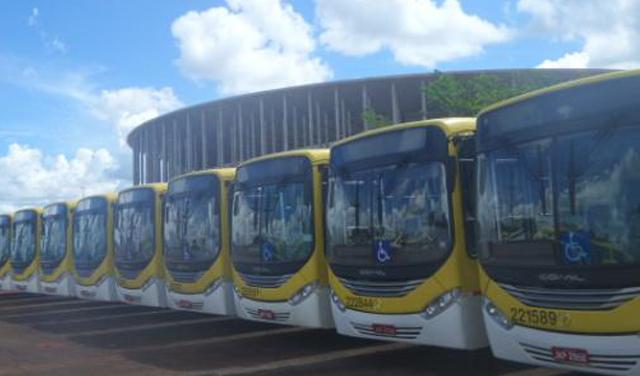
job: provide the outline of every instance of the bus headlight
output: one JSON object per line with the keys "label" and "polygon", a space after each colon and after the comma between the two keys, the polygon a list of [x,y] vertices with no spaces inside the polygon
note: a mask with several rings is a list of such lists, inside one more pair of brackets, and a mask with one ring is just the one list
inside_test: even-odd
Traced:
{"label": "bus headlight", "polygon": [[506,330],[510,330],[513,326],[513,324],[502,311],[495,306],[490,300],[486,300],[485,307],[485,312],[499,325]]}
{"label": "bus headlight", "polygon": [[288,301],[290,305],[296,305],[300,303],[304,300],[315,291],[318,286],[318,282],[317,281],[308,284],[304,286],[297,292],[293,295],[291,297]]}
{"label": "bus headlight", "polygon": [[341,312],[345,312],[346,311],[346,307],[344,304],[335,292],[332,290],[330,294],[331,300],[334,304]]}
{"label": "bus headlight", "polygon": [[429,304],[426,307],[421,314],[423,318],[428,320],[433,318],[438,315],[444,311],[457,301],[461,294],[460,289],[456,289],[458,288],[446,292],[438,297]]}
{"label": "bus headlight", "polygon": [[235,285],[233,285],[233,290],[236,296],[239,300],[243,298],[242,294],[241,293],[239,288]]}

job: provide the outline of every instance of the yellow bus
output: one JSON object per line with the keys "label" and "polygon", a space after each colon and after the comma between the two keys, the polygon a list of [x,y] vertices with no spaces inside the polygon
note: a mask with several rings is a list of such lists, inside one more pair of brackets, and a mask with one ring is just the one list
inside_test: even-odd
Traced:
{"label": "yellow bus", "polygon": [[60,202],[45,206],[42,215],[43,229],[41,249],[40,276],[41,291],[46,294],[69,296],[75,296],[74,286],[75,282],[73,275],[72,227],[72,217],[76,204],[75,202]]}
{"label": "yellow bus", "polygon": [[327,280],[327,268],[324,256],[323,183],[326,179],[329,150],[299,150],[268,155],[247,161],[238,167],[233,191],[231,256],[233,265],[234,294],[237,315],[245,319],[312,327],[332,327]]}
{"label": "yellow bus", "polygon": [[11,290],[11,265],[9,259],[10,259],[11,243],[11,231],[12,219],[11,215],[0,215],[0,291],[4,291]]}
{"label": "yellow bus", "polygon": [[18,291],[36,293],[40,292],[40,285],[38,277],[38,270],[40,262],[41,215],[42,210],[38,208],[18,210],[13,216],[11,256],[10,256],[12,271],[12,289]]}
{"label": "yellow bus", "polygon": [[166,190],[166,184],[162,183],[136,186],[119,192],[114,211],[115,224],[114,229],[114,249],[115,255],[116,289],[119,300],[126,303],[160,307],[166,307],[166,300],[162,254],[163,245],[162,238],[162,231],[163,197]]}
{"label": "yellow bus", "polygon": [[222,315],[231,315],[235,313],[229,256],[230,241],[228,200],[230,185],[235,177],[235,168],[222,168],[195,172],[180,176],[170,181],[165,200],[164,223],[164,260],[167,294],[167,304],[170,308],[204,312]]}
{"label": "yellow bus", "polygon": [[167,303],[169,308],[198,311],[215,314],[230,315],[235,314],[229,257],[230,241],[230,227],[228,211],[228,192],[235,175],[235,168],[226,168],[201,171],[180,176],[169,182],[164,205],[164,261],[166,284]]}
{"label": "yellow bus", "polygon": [[113,207],[116,197],[115,193],[109,193],[86,197],[78,201],[73,218],[73,270],[75,278],[75,295],[80,298],[107,301],[116,301],[114,272],[113,261],[114,257],[112,236],[113,232]]}
{"label": "yellow bus", "polygon": [[481,284],[486,300],[483,310],[491,347],[496,357],[532,364],[614,375],[640,375],[640,204],[640,71],[628,71],[597,76],[555,86],[512,99],[483,111],[478,118],[477,150],[478,178],[478,251],[481,264]]}
{"label": "yellow bus", "polygon": [[475,118],[451,118],[406,123],[369,131],[340,141],[332,146],[327,207],[327,251],[333,315],[337,331],[343,335],[401,341],[467,350],[478,349],[487,345],[482,319],[477,265],[465,235],[474,229],[466,224],[466,216],[473,216],[473,160],[466,157],[473,154]]}

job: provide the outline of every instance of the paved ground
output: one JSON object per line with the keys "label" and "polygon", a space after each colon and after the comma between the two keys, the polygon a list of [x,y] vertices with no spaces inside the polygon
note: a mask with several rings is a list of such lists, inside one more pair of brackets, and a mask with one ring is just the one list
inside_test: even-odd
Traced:
{"label": "paved ground", "polygon": [[339,336],[330,330],[314,330],[243,321],[233,318],[110,303],[90,302],[67,298],[21,294],[1,294],[0,299],[0,375],[63,375],[80,374],[103,375],[170,375],[177,374],[200,375],[241,375],[264,376],[287,375],[443,375],[479,375],[527,376],[578,375],[556,370],[535,368],[494,360],[488,351],[469,353],[419,346],[364,340]]}

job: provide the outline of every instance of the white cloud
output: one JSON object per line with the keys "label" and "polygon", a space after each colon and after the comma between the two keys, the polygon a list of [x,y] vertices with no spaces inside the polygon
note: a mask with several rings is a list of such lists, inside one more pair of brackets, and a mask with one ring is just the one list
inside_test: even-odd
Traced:
{"label": "white cloud", "polygon": [[6,212],[29,206],[38,206],[57,201],[78,198],[86,195],[112,191],[121,187],[124,182],[113,176],[119,167],[112,155],[105,149],[94,150],[83,148],[78,149],[73,157],[69,159],[62,154],[53,156],[45,155],[41,150],[24,145],[12,144],[9,148],[7,154],[0,157],[0,211]]}
{"label": "white cloud", "polygon": [[589,55],[583,52],[575,52],[573,53],[568,53],[556,60],[546,59],[536,67],[541,68],[585,68],[589,67]]}
{"label": "white cloud", "polygon": [[56,53],[65,54],[68,52],[68,46],[61,38],[57,36],[53,36],[43,28],[42,24],[39,20],[40,16],[39,8],[33,7],[31,12],[27,20],[27,24],[30,28],[34,29],[39,36],[46,50]]}
{"label": "white cloud", "polygon": [[[18,144],[11,145],[7,154],[0,157],[0,212],[6,212],[28,205],[38,205],[57,200],[79,197],[84,193],[88,194],[109,191],[129,184],[131,173],[131,155],[123,139],[132,128],[149,119],[183,105],[171,88],[130,87],[99,91],[94,83],[95,70],[69,69],[39,65],[0,56],[0,83],[6,83],[50,95],[68,99],[70,103],[76,103],[80,111],[89,114],[95,119],[110,125],[120,138],[120,148],[116,147],[109,150],[102,148],[95,149],[79,148],[71,158],[63,155],[51,156],[38,149]],[[90,123],[86,130],[87,136],[96,139],[112,139],[104,135],[105,129]],[[11,135],[17,132],[25,137],[20,130],[0,131],[0,138],[5,133]],[[70,114],[70,117],[84,118],[81,114]]]}
{"label": "white cloud", "polygon": [[32,27],[36,25],[38,22],[39,10],[37,7],[33,7],[30,15],[27,20],[27,25]]}
{"label": "white cloud", "polygon": [[440,6],[436,1],[426,0],[393,0],[381,1],[359,0],[344,1],[326,0],[316,0],[316,13],[322,29],[320,40],[329,49],[349,56],[359,56],[376,53],[385,49],[391,51],[396,61],[405,65],[432,67],[443,61],[449,61],[482,53],[485,45],[503,42],[510,38],[510,31],[504,26],[494,24],[477,16],[465,12],[457,0],[445,0]]}
{"label": "white cloud", "polygon": [[625,0],[611,0],[607,1],[591,0],[520,0],[517,6],[518,10],[531,16],[533,31],[547,35],[559,41],[582,43],[581,50],[568,52],[559,58],[546,60],[541,63],[539,67],[549,67],[582,68],[586,67],[601,68],[617,68],[626,69],[640,66],[640,23],[637,18],[640,13],[640,2]]}
{"label": "white cloud", "polygon": [[313,55],[316,45],[310,25],[290,5],[279,0],[227,0],[227,7],[214,7],[202,12],[191,11],[175,20],[171,28],[173,36],[177,39],[180,53],[177,63],[184,75],[196,80],[211,80],[218,83],[221,93],[226,94],[234,94],[323,81],[332,77],[332,71],[322,60]]}
{"label": "white cloud", "polygon": [[182,102],[178,98],[170,87],[166,87],[158,89],[150,88],[129,87],[113,90],[103,90],[94,100],[94,110],[97,116],[110,122],[115,128],[119,136],[121,144],[124,145],[125,139],[129,132],[142,123],[155,117],[183,106]]}
{"label": "white cloud", "polygon": [[68,50],[66,43],[61,40],[57,37],[53,37],[55,38],[51,39],[49,44],[50,48],[51,48],[57,52],[65,54]]}
{"label": "white cloud", "polygon": [[79,69],[67,70],[50,67],[34,66],[21,61],[4,58],[0,55],[0,81],[48,94],[67,98],[78,104],[86,111],[98,119],[110,124],[119,137],[122,146],[124,146],[127,134],[136,126],[148,120],[183,106],[180,100],[171,87],[128,87],[105,90],[99,90],[93,82],[92,77],[96,72]]}

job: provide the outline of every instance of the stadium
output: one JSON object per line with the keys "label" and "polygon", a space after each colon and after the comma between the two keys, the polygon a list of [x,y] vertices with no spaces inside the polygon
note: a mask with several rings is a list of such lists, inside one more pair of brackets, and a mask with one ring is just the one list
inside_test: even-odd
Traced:
{"label": "stadium", "polygon": [[430,101],[424,89],[441,75],[450,76],[464,80],[483,75],[494,76],[511,85],[518,85],[544,73],[546,85],[604,72],[600,70],[570,69],[508,69],[415,74],[338,81],[285,88],[224,98],[181,109],[147,121],[133,130],[126,139],[133,151],[133,184],[162,182],[191,171],[224,166],[231,166],[253,157],[269,153],[314,146],[327,146],[335,141],[371,128],[374,124],[368,124],[363,115],[368,110],[392,123],[412,121],[434,117],[430,111]]}

